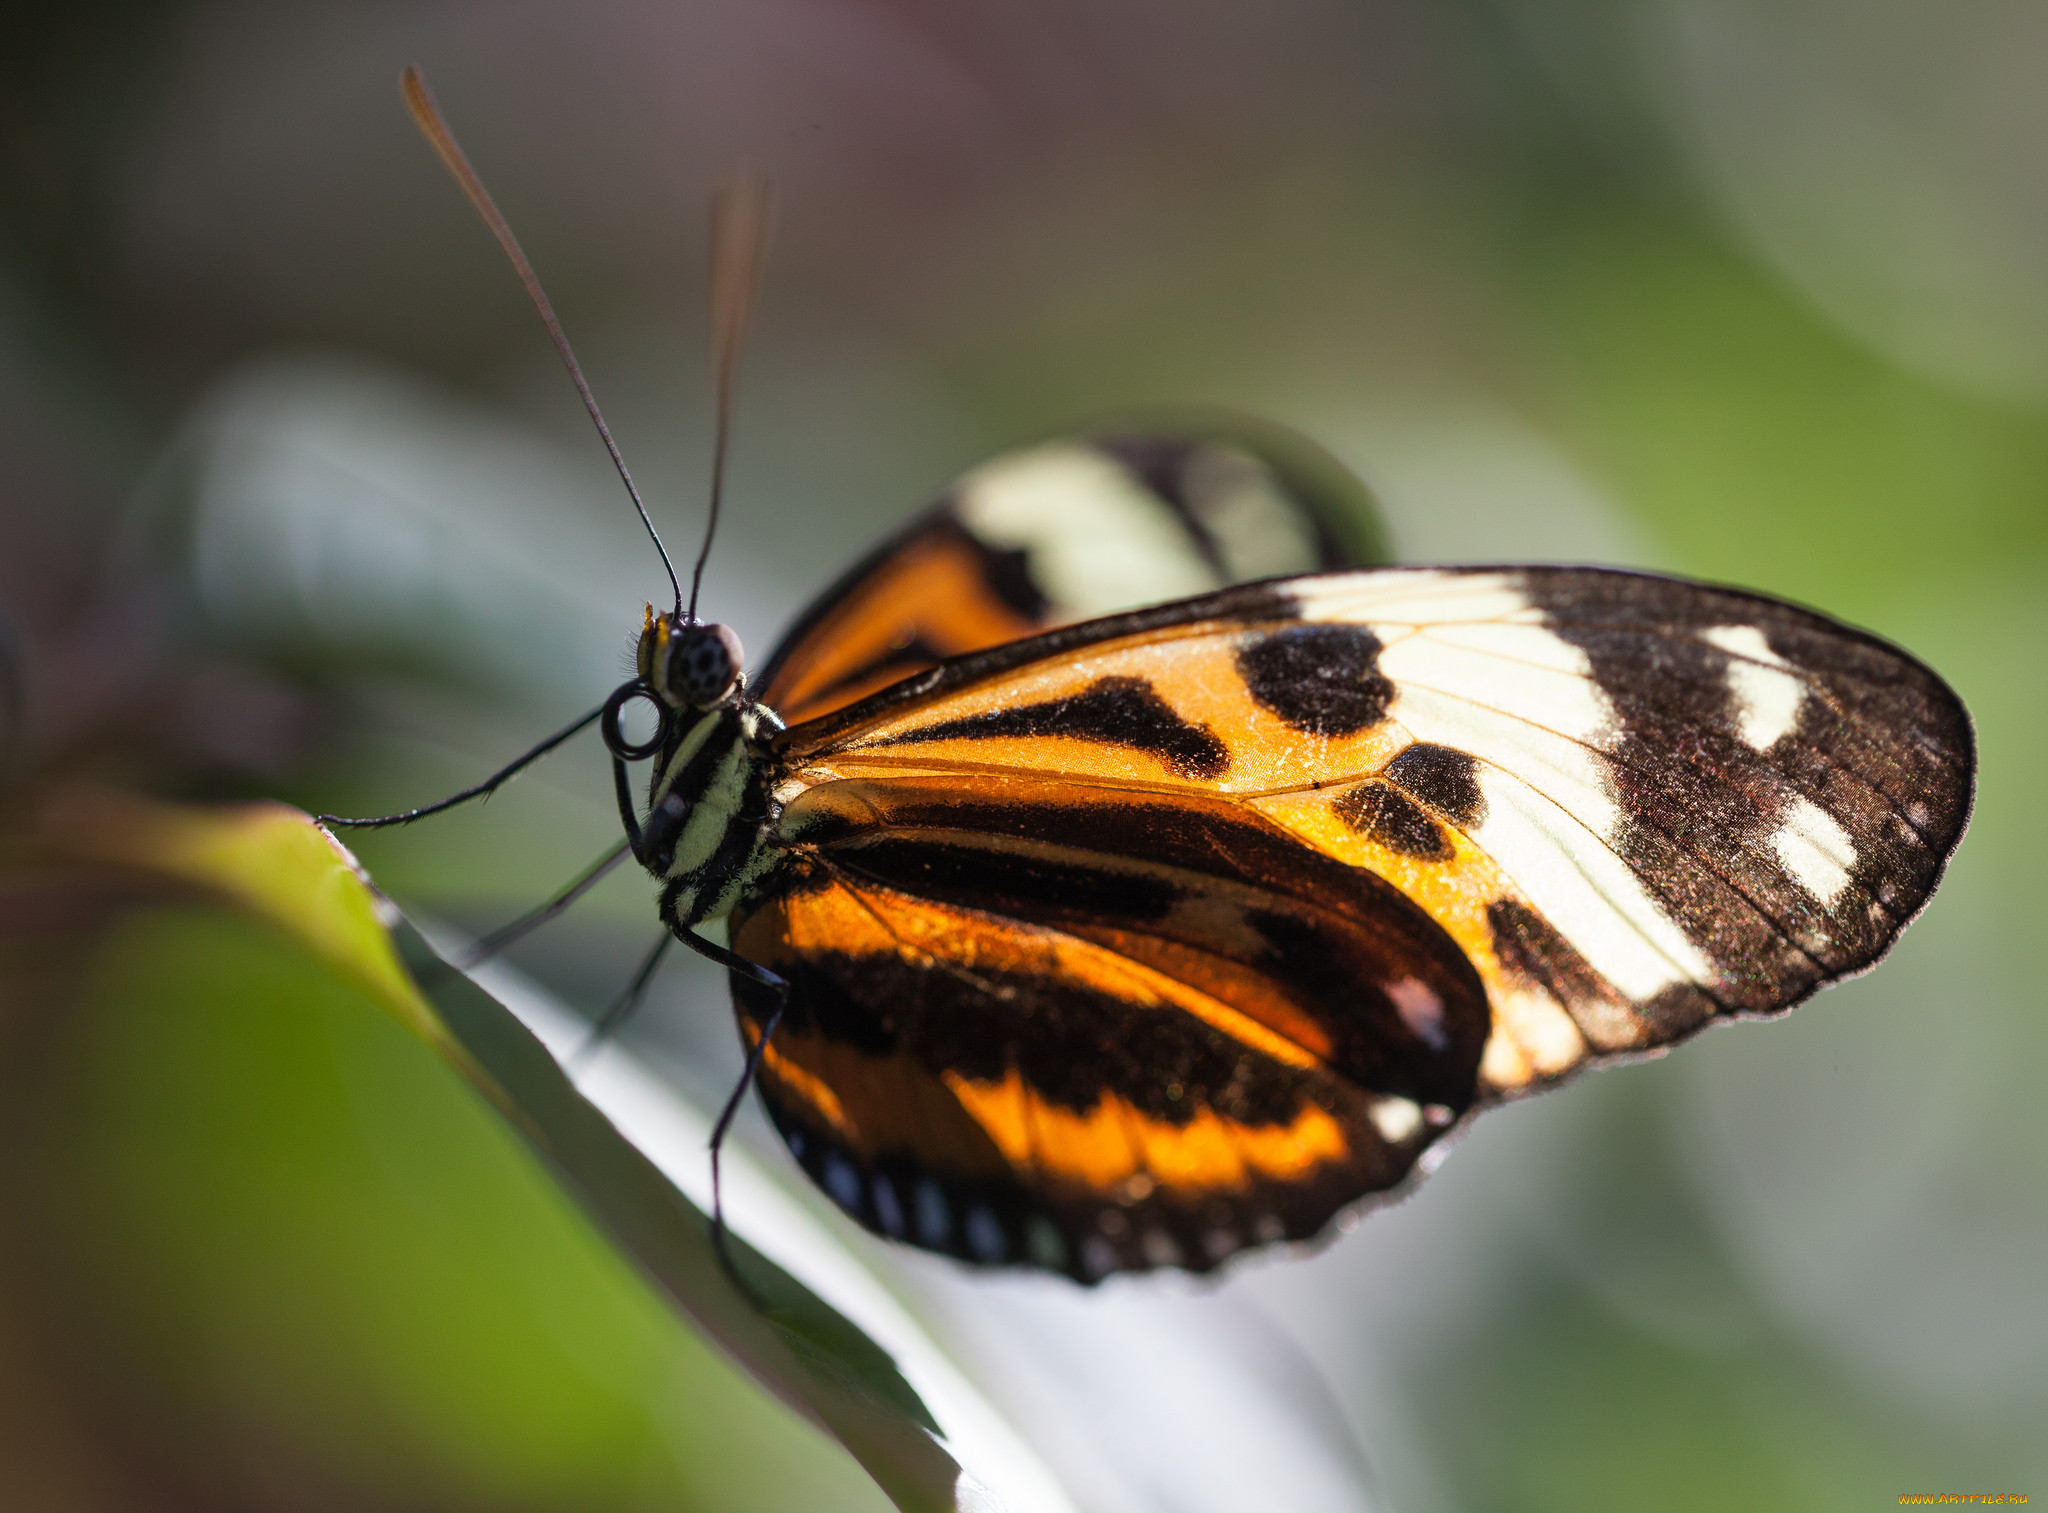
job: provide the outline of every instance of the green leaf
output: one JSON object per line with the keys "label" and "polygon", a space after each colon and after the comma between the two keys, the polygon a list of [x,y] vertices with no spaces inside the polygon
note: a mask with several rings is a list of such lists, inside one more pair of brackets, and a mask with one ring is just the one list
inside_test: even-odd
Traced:
{"label": "green leaf", "polygon": [[[838,1439],[901,1509],[947,1511],[980,1494],[940,1435],[937,1421],[887,1351],[793,1277],[732,1234],[730,1252],[755,1299],[736,1286],[716,1257],[707,1216],[580,1094],[533,1034],[499,1002],[443,960],[368,882],[345,849],[298,812],[273,804],[214,810],[168,806],[100,791],[70,790],[43,806],[39,845],[13,877],[59,876],[83,863],[100,869],[102,918],[131,918],[138,908],[201,935],[189,905],[193,897],[269,928],[303,953],[313,979],[387,1015],[444,1059],[523,1135],[581,1207],[674,1307],[766,1387]],[[164,997],[176,976],[202,970],[192,953],[158,949],[141,962],[133,950],[108,954],[97,968],[146,975],[135,987]]]}

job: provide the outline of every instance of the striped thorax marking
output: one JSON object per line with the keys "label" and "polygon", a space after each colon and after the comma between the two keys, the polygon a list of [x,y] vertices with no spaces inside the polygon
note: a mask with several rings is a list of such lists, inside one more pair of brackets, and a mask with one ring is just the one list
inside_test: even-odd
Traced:
{"label": "striped thorax marking", "polygon": [[772,795],[774,762],[764,742],[782,723],[764,706],[720,707],[700,717],[678,742],[662,768],[650,796],[650,829],[664,818],[674,839],[667,853],[646,858],[655,875],[664,880],[677,917],[687,923],[720,917],[735,907],[747,888],[766,880],[784,854],[771,835],[780,807]]}

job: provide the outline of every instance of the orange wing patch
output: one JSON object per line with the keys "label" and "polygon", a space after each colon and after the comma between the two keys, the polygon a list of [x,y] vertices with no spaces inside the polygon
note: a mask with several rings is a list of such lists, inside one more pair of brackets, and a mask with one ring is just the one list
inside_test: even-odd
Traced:
{"label": "orange wing patch", "polygon": [[946,1085],[1016,1169],[1038,1172],[1052,1182],[1097,1191],[1146,1196],[1158,1186],[1188,1201],[1216,1192],[1246,1192],[1258,1181],[1298,1181],[1350,1154],[1345,1133],[1334,1117],[1312,1104],[1304,1105],[1290,1123],[1268,1127],[1249,1126],[1222,1118],[1208,1107],[1197,1108],[1186,1123],[1177,1125],[1146,1117],[1122,1099],[1107,1095],[1083,1113],[1052,1106],[1014,1070],[997,1082],[980,1082],[952,1073],[941,1074]]}
{"label": "orange wing patch", "polygon": [[802,655],[777,662],[759,696],[792,724],[843,706],[950,657],[1020,639],[1044,626],[992,591],[984,553],[960,532],[933,529],[908,541],[864,577],[854,589],[834,600],[806,631]]}

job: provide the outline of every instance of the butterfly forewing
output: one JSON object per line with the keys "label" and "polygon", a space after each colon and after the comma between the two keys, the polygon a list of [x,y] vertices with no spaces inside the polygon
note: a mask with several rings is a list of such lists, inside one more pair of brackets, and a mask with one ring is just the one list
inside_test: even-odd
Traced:
{"label": "butterfly forewing", "polygon": [[[890,1021],[891,1004],[977,1027],[948,1053],[916,1052],[924,1076],[953,1092],[944,1128],[980,1130],[1003,1160],[1005,1259],[1032,1255],[1020,1214],[1051,1222],[1073,1269],[1202,1263],[1226,1236],[1312,1229],[1345,1201],[1398,1182],[1442,1120],[1611,1054],[1673,1042],[1717,1016],[1778,1011],[1874,961],[1931,892],[1967,818],[1973,764],[1966,716],[1920,663],[1869,637],[1783,603],[1693,584],[1586,568],[1337,572],[1229,591],[1087,624],[947,663],[778,739],[784,838],[804,858],[807,893],[868,922],[859,952],[789,912],[813,906],[778,895],[738,923],[751,949],[769,952],[800,983],[794,999],[868,1005],[844,1021]],[[1017,1131],[1046,1099],[1027,1050],[1049,1024],[1118,1101],[1156,1112],[1169,1089],[1228,1127],[1211,1083],[1172,1071],[1173,1058],[1115,1060],[1138,1025],[1205,1037],[1259,1064],[1280,1043],[1306,1054],[1299,1097],[1335,1122],[1343,1153],[1287,1204],[1272,1180],[1231,1164],[1228,1179],[1172,1190],[1170,1156],[1129,1144],[1145,1212],[1054,1176]],[[853,1182],[876,1160],[943,1174],[955,1136],[896,1147],[841,1130],[832,1151]],[[818,1134],[821,1103],[772,1081],[788,1126]],[[978,1086],[1011,1103],[946,1082],[945,1055],[980,1047]],[[825,1057],[802,1086],[863,1096]],[[1347,932],[1372,919],[1407,943],[1367,947]],[[1457,1084],[1404,1082],[1387,1069],[1426,1066]],[[1068,1087],[1062,1118],[1097,1107]]]}

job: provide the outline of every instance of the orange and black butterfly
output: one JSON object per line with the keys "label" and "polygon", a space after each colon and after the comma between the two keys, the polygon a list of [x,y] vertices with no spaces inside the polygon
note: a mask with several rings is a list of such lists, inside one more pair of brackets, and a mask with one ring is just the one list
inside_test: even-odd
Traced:
{"label": "orange and black butterfly", "polygon": [[[683,609],[646,612],[636,673],[599,711],[631,854],[660,882],[660,917],[674,938],[729,965],[750,1074],[793,1155],[837,1205],[878,1234],[982,1264],[1040,1266],[1084,1281],[1161,1266],[1207,1271],[1250,1246],[1317,1236],[1348,1206],[1400,1189],[1474,1112],[1590,1065],[1667,1046],[1718,1020],[1775,1014],[1877,961],[1931,894],[1967,820],[1975,767],[1968,715],[1942,679],[1896,647],[1788,603],[1676,579],[1580,567],[1377,568],[1316,471],[1254,435],[1176,433],[1079,436],[1014,453],[978,470],[825,593],[753,676],[732,633]],[[620,714],[637,700],[657,713],[655,735],[629,741]],[[726,918],[729,948],[696,932]]]}

